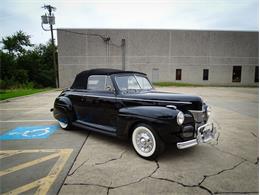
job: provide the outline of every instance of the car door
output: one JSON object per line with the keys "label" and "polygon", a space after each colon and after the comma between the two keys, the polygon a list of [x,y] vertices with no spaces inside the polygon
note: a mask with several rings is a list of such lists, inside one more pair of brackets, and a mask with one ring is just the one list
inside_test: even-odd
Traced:
{"label": "car door", "polygon": [[111,132],[115,132],[116,122],[115,96],[114,89],[110,76],[104,75],[91,75],[88,79],[86,90],[86,92],[82,94],[81,98],[81,102],[82,108],[79,109],[79,114],[81,122],[85,123],[85,124],[98,129]]}

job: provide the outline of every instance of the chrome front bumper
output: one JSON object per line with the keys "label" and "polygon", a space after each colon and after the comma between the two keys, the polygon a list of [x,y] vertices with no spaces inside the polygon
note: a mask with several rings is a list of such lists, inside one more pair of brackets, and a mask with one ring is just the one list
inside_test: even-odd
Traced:
{"label": "chrome front bumper", "polygon": [[177,144],[177,148],[179,149],[183,149],[187,148],[192,147],[201,143],[206,143],[215,138],[216,134],[216,127],[212,124],[214,123],[209,123],[204,125],[203,125],[199,127],[197,131],[197,135],[196,139],[193,139],[188,141],[182,142],[178,142]]}

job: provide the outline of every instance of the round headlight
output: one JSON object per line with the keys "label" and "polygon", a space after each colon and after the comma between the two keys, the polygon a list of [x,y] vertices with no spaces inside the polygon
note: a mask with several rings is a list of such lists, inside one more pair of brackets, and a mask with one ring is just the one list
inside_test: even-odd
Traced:
{"label": "round headlight", "polygon": [[177,116],[177,121],[178,125],[182,125],[184,121],[185,118],[183,112],[180,111]]}
{"label": "round headlight", "polygon": [[211,114],[211,107],[208,106],[207,109],[207,116],[208,118]]}

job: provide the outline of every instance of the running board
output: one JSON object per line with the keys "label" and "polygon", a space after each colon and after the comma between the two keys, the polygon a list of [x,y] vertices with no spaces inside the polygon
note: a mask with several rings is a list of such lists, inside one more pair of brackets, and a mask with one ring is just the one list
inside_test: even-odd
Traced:
{"label": "running board", "polygon": [[111,136],[115,136],[113,137],[117,136],[115,132],[110,132],[106,131],[91,127],[85,124],[83,124],[79,122],[75,121],[77,122],[73,122],[72,125],[73,125],[80,128],[96,132],[104,134]]}

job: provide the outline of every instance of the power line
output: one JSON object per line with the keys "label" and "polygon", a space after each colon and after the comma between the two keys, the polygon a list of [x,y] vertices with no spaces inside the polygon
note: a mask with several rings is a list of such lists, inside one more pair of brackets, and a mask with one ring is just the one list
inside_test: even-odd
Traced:
{"label": "power line", "polygon": [[102,38],[104,42],[109,43],[109,45],[110,45],[120,48],[121,46],[122,45],[118,45],[112,42],[110,37],[106,37],[100,34],[94,33],[85,33],[77,32],[69,30],[63,29],[55,29],[53,30],[57,30],[71,33],[80,35],[89,36],[96,36],[101,38],[101,40]]}
{"label": "power line", "polygon": [[[100,38],[105,42],[110,44],[108,45],[111,45],[115,47],[121,48],[122,46],[123,45],[119,45],[113,42],[112,42],[110,37],[107,37],[103,35],[95,33],[88,33],[76,32],[71,30],[63,29],[52,29],[54,30],[66,32],[79,35],[86,36],[95,36]],[[43,23],[42,26],[43,30],[48,31],[50,31],[50,29],[46,29],[43,27]]]}
{"label": "power line", "polygon": [[[122,70],[125,70],[125,65],[126,63],[125,61],[126,57],[125,59],[126,51],[126,43],[125,41],[127,40],[123,39],[121,41],[121,45],[116,44],[112,42],[110,37],[106,37],[102,35],[93,33],[87,33],[77,32],[69,30],[63,29],[54,29],[56,30],[72,33],[79,35],[90,36],[96,36],[101,38],[107,45],[107,48],[110,44],[111,45],[115,47],[123,49],[122,50]],[[108,49],[107,51],[109,51]],[[109,55],[108,53],[107,55]]]}
{"label": "power line", "polygon": [[102,38],[104,42],[106,42],[110,41],[110,37],[106,37],[102,35],[94,33],[85,33],[77,32],[69,30],[63,29],[54,29],[57,30],[67,32],[80,35],[89,36],[96,36],[101,38],[101,40]]}

